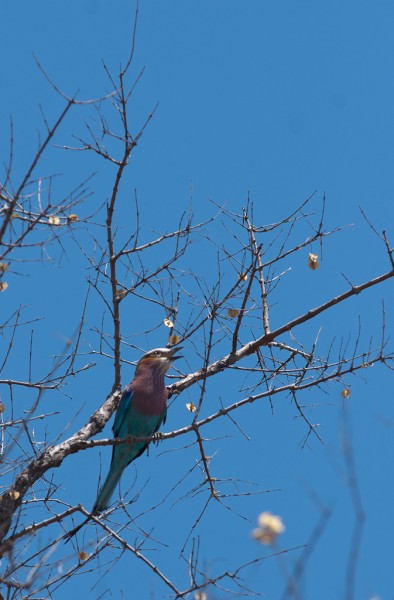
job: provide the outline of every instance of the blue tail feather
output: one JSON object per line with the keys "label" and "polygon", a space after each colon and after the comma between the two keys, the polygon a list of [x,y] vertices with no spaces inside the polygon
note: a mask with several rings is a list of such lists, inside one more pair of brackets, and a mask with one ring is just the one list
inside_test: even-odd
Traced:
{"label": "blue tail feather", "polygon": [[124,468],[116,468],[116,464],[112,464],[104,483],[101,488],[99,492],[92,511],[93,513],[97,513],[102,512],[107,509],[110,503],[111,498],[123,472]]}

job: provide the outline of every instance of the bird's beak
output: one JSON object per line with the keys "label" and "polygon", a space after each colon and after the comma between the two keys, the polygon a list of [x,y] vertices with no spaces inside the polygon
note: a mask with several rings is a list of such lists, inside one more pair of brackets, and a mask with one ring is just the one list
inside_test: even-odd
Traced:
{"label": "bird's beak", "polygon": [[182,349],[184,347],[178,346],[171,349],[168,356],[169,360],[173,361],[183,357],[183,355],[175,356],[174,357],[175,353]]}

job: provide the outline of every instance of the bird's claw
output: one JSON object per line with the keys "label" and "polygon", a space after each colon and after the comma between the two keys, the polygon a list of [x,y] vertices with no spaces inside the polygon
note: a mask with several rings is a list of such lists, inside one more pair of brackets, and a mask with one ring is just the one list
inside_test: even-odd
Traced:
{"label": "bird's claw", "polygon": [[159,431],[158,431],[153,434],[153,439],[154,443],[158,443],[159,441],[163,439],[163,433]]}

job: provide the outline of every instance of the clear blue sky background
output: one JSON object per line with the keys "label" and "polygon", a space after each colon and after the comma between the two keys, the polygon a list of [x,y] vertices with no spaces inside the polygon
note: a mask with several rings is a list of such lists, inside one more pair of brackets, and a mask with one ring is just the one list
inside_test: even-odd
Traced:
{"label": "clear blue sky background", "polygon": [[[391,1],[221,0],[141,0],[134,73],[147,67],[132,102],[136,130],[158,100],[159,107],[134,156],[123,193],[125,200],[138,190],[145,239],[150,239],[149,229],[164,232],[176,226],[179,213],[188,208],[189,186],[193,183],[194,212],[197,220],[213,213],[209,198],[238,212],[251,192],[257,223],[277,222],[316,190],[316,202],[327,193],[327,227],[354,224],[327,242],[321,268],[315,273],[306,268],[307,252],[296,257],[287,281],[276,291],[272,317],[274,327],[346,289],[342,271],[356,284],[389,269],[386,254],[358,212],[360,204],[378,229],[385,228],[394,240],[394,114],[393,39],[394,5]],[[310,419],[321,424],[325,445],[313,441],[301,451],[305,429],[288,397],[275,399],[273,415],[267,403],[250,406],[238,413],[239,422],[251,438],[249,443],[235,430],[225,430],[225,423],[206,431],[210,454],[219,451],[211,465],[214,476],[257,482],[256,488],[281,490],[227,502],[248,521],[213,504],[200,525],[201,559],[209,573],[235,567],[241,562],[270,552],[249,538],[259,511],[269,510],[282,516],[286,526],[281,549],[306,544],[320,514],[310,497],[312,491],[334,512],[307,565],[302,600],[344,598],[346,565],[354,520],[342,454],[343,415],[339,384],[325,392],[316,390],[304,402],[319,405]],[[79,89],[79,99],[95,98],[110,90],[100,59],[114,70],[129,54],[135,4],[130,0],[32,1],[2,1],[0,128],[2,157],[9,140],[8,119],[12,114],[15,128],[15,178],[19,177],[35,152],[40,121],[39,103],[51,121],[63,105],[35,67],[34,52],[50,76],[69,96]],[[375,366],[361,379],[351,379],[352,394],[347,404],[361,496],[367,518],[361,546],[355,599],[392,598],[394,586],[392,555],[394,489],[392,473],[394,450],[392,373]],[[86,265],[75,245],[51,264],[18,264],[8,278],[10,288],[1,297],[5,316],[20,304],[27,304],[25,318],[46,317],[36,328],[34,373],[40,378],[77,326],[85,292]],[[151,573],[127,555],[109,573],[104,565],[100,581],[92,591],[94,576],[80,577],[55,592],[56,600],[70,597],[117,598],[162,598],[165,590]],[[363,341],[380,334],[381,298],[386,297],[387,326],[392,332],[391,283],[336,309],[307,327],[300,339],[308,345],[322,324],[321,355],[333,337],[356,335],[358,314],[363,316]],[[178,447],[179,441],[155,449],[130,469],[129,482],[136,475],[135,493],[151,480],[138,502],[138,513],[161,497],[195,463],[197,448],[161,455],[161,451]],[[150,553],[161,569],[175,578],[186,566],[178,557],[187,530],[203,506],[205,495],[158,510],[140,522],[171,547]],[[48,406],[62,412],[53,421],[52,438],[80,407],[80,413],[70,431],[83,423],[111,389],[111,362],[102,361],[99,368],[66,389],[67,396],[48,397]],[[109,196],[112,172],[93,157],[54,149],[46,158],[44,174],[63,173],[55,193],[67,191],[93,171],[100,170],[91,184],[92,202],[81,210],[87,215]],[[91,506],[96,492],[100,452],[87,452],[66,460],[63,472],[63,500]],[[245,572],[246,583],[270,599],[281,598],[285,580],[275,559],[269,559]],[[153,319],[156,326],[164,315],[140,315],[131,303],[123,315],[125,336],[145,349],[166,344],[166,331],[159,329],[146,338],[133,336],[143,330],[141,321]],[[172,407],[165,431],[182,426],[191,420],[183,404],[197,397],[198,389],[189,391]],[[92,113],[75,112],[61,129],[57,144],[71,144]],[[98,325],[103,306],[95,297],[88,313],[83,350],[98,342],[90,328]],[[208,387],[216,403],[219,393],[227,404],[241,396],[224,375]],[[27,377],[27,333],[9,367],[9,377]],[[189,264],[194,271],[208,276],[211,255],[199,241]],[[202,366],[191,347],[185,347],[184,372]],[[135,361],[140,354],[126,350],[125,359]],[[101,456],[105,469],[111,452],[103,450]],[[287,569],[300,554],[286,555]],[[28,402],[23,390],[14,403]],[[133,370],[123,370],[124,384]]]}

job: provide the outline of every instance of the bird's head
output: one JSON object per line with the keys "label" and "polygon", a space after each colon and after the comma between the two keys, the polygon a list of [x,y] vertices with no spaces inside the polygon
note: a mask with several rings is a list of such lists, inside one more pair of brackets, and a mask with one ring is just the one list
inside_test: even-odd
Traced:
{"label": "bird's head", "polygon": [[151,350],[144,354],[138,363],[137,368],[137,373],[140,366],[150,366],[159,369],[162,373],[166,373],[172,365],[173,361],[183,357],[180,355],[174,355],[183,348],[179,346],[178,347],[166,348],[159,348]]}

